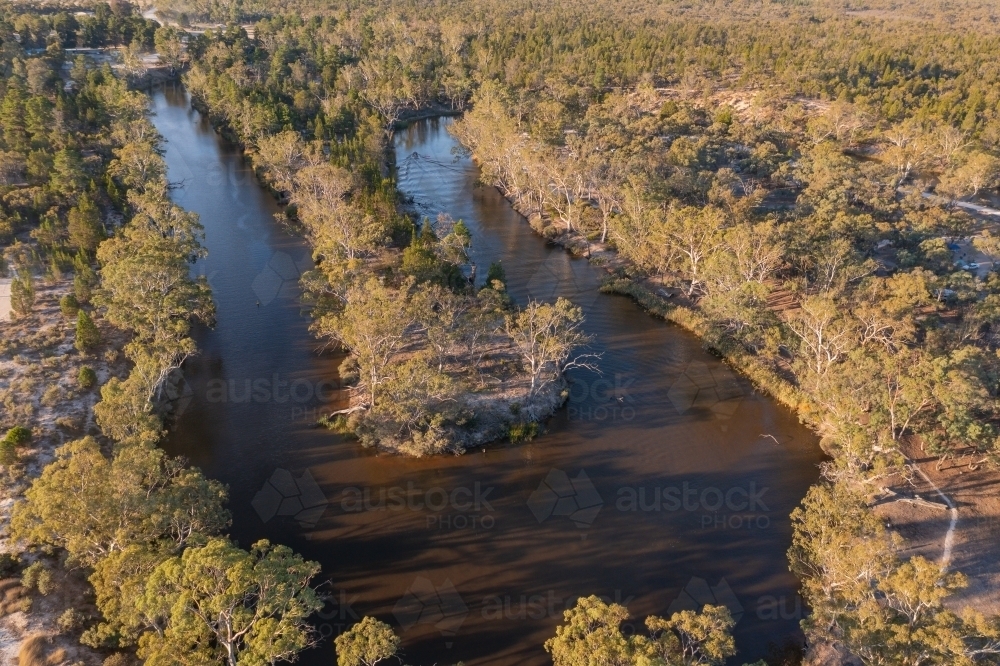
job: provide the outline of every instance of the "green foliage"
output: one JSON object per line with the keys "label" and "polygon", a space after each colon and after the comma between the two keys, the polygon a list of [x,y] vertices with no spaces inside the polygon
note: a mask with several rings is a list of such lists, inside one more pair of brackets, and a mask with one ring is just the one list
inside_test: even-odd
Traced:
{"label": "green foliage", "polygon": [[622,664],[639,666],[646,664],[674,664],[720,666],[736,652],[731,632],[734,622],[726,607],[705,605],[700,612],[686,611],[676,613],[668,620],[650,615],[645,622],[650,636],[635,635],[627,636],[621,631],[621,623],[629,618],[628,609],[618,604],[607,604],[595,596],[578,599],[574,607],[564,612],[565,625],[558,626],[556,636],[546,641],[545,648],[552,656],[554,666],[597,666],[601,664]]}
{"label": "green foliage", "polygon": [[67,608],[59,617],[56,622],[57,626],[62,633],[69,634],[77,634],[82,631],[88,621],[88,616],[79,610],[74,608]]}
{"label": "green foliage", "polygon": [[19,456],[16,445],[12,442],[3,439],[0,443],[0,464],[9,467],[19,462]]}
{"label": "green foliage", "polygon": [[436,240],[432,233],[423,232],[414,235],[411,244],[403,251],[402,260],[402,270],[422,282],[437,279],[440,272],[441,267],[433,249],[433,244]]}
{"label": "green foliage", "polygon": [[520,422],[510,426],[508,435],[511,442],[517,444],[533,440],[537,435],[539,431],[538,423],[534,422]]}
{"label": "green foliage", "polygon": [[11,443],[15,446],[23,446],[32,440],[32,432],[30,428],[23,426],[16,426],[8,430],[2,441]]}
{"label": "green foliage", "polygon": [[22,317],[26,317],[31,314],[35,300],[35,294],[32,276],[26,271],[18,273],[12,281],[10,287],[10,301],[12,312],[17,316]]}
{"label": "green foliage", "polygon": [[[267,14],[251,40],[236,26],[191,41],[189,89],[254,155],[254,163],[274,189],[287,193],[320,263],[307,280],[318,316],[316,329],[349,349],[366,403],[347,420],[370,442],[402,437],[418,452],[447,450],[447,431],[466,416],[445,407],[474,376],[453,369],[482,350],[483,333],[505,313],[506,337],[517,347],[535,392],[558,381],[584,339],[573,306],[534,304],[513,314],[486,288],[480,302],[426,295],[434,283],[463,294],[460,271],[469,243],[462,225],[423,224],[419,234],[401,233],[391,182],[382,176],[382,158],[402,109],[474,103],[451,129],[478,162],[482,181],[497,186],[549,236],[570,243],[597,240],[616,250],[642,284],[619,275],[606,286],[700,335],[707,345],[819,430],[834,459],[826,470],[845,485],[815,488],[793,519],[797,532],[789,557],[814,610],[807,626],[813,637],[834,636],[867,663],[959,663],[991,640],[991,621],[951,617],[938,596],[961,584],[916,560],[903,564],[856,489],[890,472],[901,460],[898,443],[915,435],[932,453],[997,455],[997,319],[1000,283],[959,271],[945,237],[973,233],[967,216],[917,192],[932,180],[946,202],[996,185],[1000,122],[995,37],[987,26],[991,5],[974,0],[951,14],[932,3],[890,7],[879,0],[862,15],[825,0],[757,6],[694,4],[623,8],[570,2],[545,8],[518,1],[493,7],[471,0],[420,7],[418,24],[406,2],[378,1],[364,17],[340,1],[302,21],[308,3],[287,0],[272,8],[247,2],[232,11]],[[715,663],[731,648],[716,629],[726,623],[720,612],[648,627],[673,655],[666,663]],[[111,384],[99,421],[111,431],[137,437],[151,387],[137,381]],[[562,660],[628,662],[643,645],[616,633],[612,617],[594,639],[600,651],[562,643]],[[148,149],[117,149],[112,184],[140,191]],[[44,71],[34,83],[10,86],[11,142],[36,142],[32,130],[16,125]],[[27,175],[37,179],[55,151],[39,143]],[[195,1],[192,12],[231,19],[222,5]],[[132,353],[148,377],[166,364]],[[923,617],[904,617],[917,600],[930,611]],[[692,635],[705,647],[696,656],[684,647]]]}
{"label": "green foliage", "polygon": [[[101,400],[94,408],[96,420],[104,433],[121,443],[154,445],[164,433],[162,423],[153,411],[153,407],[150,401],[152,393],[148,380],[141,371],[132,373],[124,381],[114,376],[101,387]],[[144,364],[144,370],[156,370],[155,366],[147,360]]]}
{"label": "green foliage", "polygon": [[824,635],[833,628],[853,654],[858,654],[867,663],[890,663],[973,664],[978,662],[967,654],[967,646],[981,645],[998,635],[996,625],[972,611],[960,618],[945,607],[945,599],[966,585],[965,577],[918,556],[903,561],[897,556],[897,538],[890,537],[879,520],[868,508],[865,497],[842,484],[813,486],[800,508],[792,514],[794,535],[789,557],[793,570],[803,582],[803,596],[813,611],[803,625],[808,635]]}
{"label": "green foliage", "polygon": [[11,553],[2,553],[0,556],[0,578],[6,578],[12,575],[20,565],[20,561],[19,557]]}
{"label": "green foliage", "polygon": [[96,372],[91,368],[87,366],[82,366],[79,370],[77,378],[78,384],[82,389],[88,390],[96,386],[98,379]]}
{"label": "green foliage", "polygon": [[572,367],[591,367],[586,356],[572,357],[574,349],[587,345],[592,339],[581,331],[583,319],[582,310],[565,299],[559,298],[554,305],[531,301],[523,310],[505,316],[505,328],[521,356],[522,363],[529,374],[533,394],[561,379],[565,371]]}
{"label": "green foliage", "polygon": [[485,282],[485,286],[488,288],[494,288],[495,284],[499,283],[505,287],[507,282],[507,279],[505,271],[501,262],[496,261],[491,263],[488,269]]}
{"label": "green foliage", "polygon": [[109,656],[102,662],[102,666],[133,666],[135,659],[127,653],[123,652],[116,652]]}
{"label": "green foliage", "polygon": [[408,306],[408,292],[413,286],[413,281],[405,283],[401,289],[394,289],[373,277],[362,284],[349,290],[346,297],[347,304],[342,312],[319,318],[316,325],[320,332],[335,338],[345,347],[353,351],[358,364],[359,387],[365,391],[370,405],[378,404],[380,387],[387,381],[392,355],[403,345],[405,332],[414,319],[414,313]]}
{"label": "green foliage", "polygon": [[76,274],[74,278],[73,288],[75,297],[79,303],[89,303],[94,289],[97,284],[97,278],[96,274],[89,264],[77,262]]}
{"label": "green foliage", "polygon": [[400,645],[400,639],[395,634],[390,626],[371,617],[364,617],[361,621],[353,626],[347,631],[336,637],[335,642],[338,666],[372,666],[384,660],[396,656]]}
{"label": "green foliage", "polygon": [[135,446],[122,449],[110,460],[102,453],[96,441],[89,437],[62,446],[57,451],[57,460],[48,466],[25,493],[25,501],[16,504],[11,521],[12,538],[33,544],[50,545],[66,549],[72,561],[91,567],[104,557],[135,543],[153,549],[174,549],[216,533],[228,523],[229,515],[222,507],[226,490],[216,482],[205,479],[198,471],[184,467],[155,448]]}
{"label": "green foliage", "polygon": [[201,663],[248,663],[267,664],[290,659],[314,642],[308,617],[323,606],[308,582],[321,570],[318,564],[306,561],[283,546],[273,546],[266,541],[256,542],[248,553],[224,539],[211,539],[203,546],[187,548],[182,555],[165,560],[150,575],[138,609],[153,625],[168,626],[164,632],[147,632],[140,641],[139,656],[150,666],[176,664],[178,660]]}
{"label": "green foliage", "polygon": [[79,351],[84,352],[90,351],[98,345],[101,341],[101,335],[96,325],[86,311],[82,310],[78,311],[75,336],[75,346]]}
{"label": "green foliage", "polygon": [[77,205],[68,212],[68,232],[70,244],[79,250],[91,253],[95,250],[104,235],[104,231],[99,209],[87,193],[83,193],[78,199]]}
{"label": "green foliage", "polygon": [[451,218],[445,217],[438,222],[444,222],[448,228],[444,237],[439,237],[430,221],[425,219],[418,233],[412,235],[410,245],[403,250],[401,268],[403,272],[414,277],[419,282],[433,282],[456,289],[462,288],[466,284],[458,265],[467,262],[465,252],[472,238],[462,221],[452,222]]}
{"label": "green foliage", "polygon": [[327,428],[340,435],[353,435],[356,429],[356,427],[346,415],[341,414],[333,417],[332,419],[327,416],[322,417],[316,422],[320,425]]}
{"label": "green foliage", "polygon": [[67,294],[60,299],[59,303],[61,313],[68,318],[77,318],[80,309],[80,305],[75,295],[71,294]]}
{"label": "green foliage", "polygon": [[36,589],[41,595],[47,595],[54,591],[54,583],[51,569],[44,562],[38,561],[26,567],[22,573],[21,581],[23,586],[29,589]]}
{"label": "green foliage", "polygon": [[[223,541],[223,559],[245,574],[239,586],[208,596],[224,603],[242,589],[232,615],[247,631],[230,655],[247,664],[290,660],[312,640],[305,619],[317,606],[308,582],[318,569],[282,548],[259,543],[251,554],[217,538],[230,519],[224,508],[225,488],[152,447],[163,431],[150,402],[164,377],[196,349],[189,335],[191,320],[212,322],[214,310],[206,283],[190,278],[190,263],[203,254],[198,219],[169,202],[160,139],[148,119],[148,98],[127,86],[108,65],[93,67],[81,55],[68,71],[73,85],[64,87],[55,73],[65,47],[122,45],[126,64],[156,42],[166,60],[176,67],[184,57],[178,32],[143,19],[129,3],[95,4],[93,16],[76,16],[63,12],[25,14],[15,8],[0,9],[0,42],[12,47],[0,54],[4,78],[0,91],[0,238],[29,229],[31,244],[14,242],[0,261],[4,274],[15,271],[12,303],[17,316],[27,316],[35,305],[31,270],[47,266],[49,280],[60,280],[71,263],[75,272],[73,293],[59,301],[63,314],[77,318],[76,347],[90,351],[102,341],[90,313],[79,308],[94,297],[104,320],[130,334],[125,351],[133,366],[128,378],[109,381],[95,410],[98,425],[118,443],[111,457],[90,437],[59,448],[56,461],[45,468],[13,510],[10,537],[21,546],[66,550],[68,565],[88,568],[102,620],[82,633],[81,643],[106,649],[142,646],[150,651],[149,661],[176,664],[178,655],[200,664],[230,649],[203,642],[193,650],[187,640],[204,635],[178,607],[152,609],[143,599],[162,601],[161,593],[188,598],[220,551],[203,561],[199,571],[172,581],[173,590],[146,586],[168,561],[191,563]],[[51,573],[38,562],[25,570],[25,583],[47,594],[52,588]],[[72,608],[57,623],[63,632],[79,633],[89,619]],[[17,428],[0,443],[0,464],[17,463]],[[113,238],[105,240],[104,212],[130,220]],[[84,366],[77,377],[82,389],[97,385],[96,372]],[[121,666],[134,660],[118,652],[106,661]],[[366,223],[377,228],[387,217],[369,215]],[[165,633],[158,640],[143,635],[155,627]]]}
{"label": "green foliage", "polygon": [[86,184],[82,160],[77,150],[65,148],[55,153],[53,163],[53,170],[50,178],[49,187],[56,193],[68,200],[75,201],[82,194]]}

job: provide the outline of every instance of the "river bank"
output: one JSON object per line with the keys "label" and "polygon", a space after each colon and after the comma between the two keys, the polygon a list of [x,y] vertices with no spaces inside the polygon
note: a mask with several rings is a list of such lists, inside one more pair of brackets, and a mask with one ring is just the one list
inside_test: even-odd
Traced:
{"label": "river bank", "polygon": [[[209,254],[194,269],[209,278],[218,304],[216,328],[197,331],[199,355],[184,364],[188,400],[164,446],[229,486],[234,538],[244,545],[261,538],[288,544],[322,565],[330,600],[317,623],[326,640],[301,658],[306,666],[332,662],[332,638],[352,623],[352,616],[373,615],[391,623],[401,636],[409,663],[456,662],[497,666],[549,664],[542,646],[575,598],[595,593],[626,603],[635,617],[663,613],[703,580],[721,591],[741,616],[734,633],[743,661],[763,658],[772,644],[801,641],[796,617],[775,616],[769,609],[781,597],[794,608],[797,584],[783,560],[791,536],[788,515],[815,478],[819,456],[814,437],[787,410],[760,395],[686,333],[642,314],[630,301],[600,294],[601,272],[540,240],[493,188],[477,187],[478,174],[445,131],[449,119],[421,121],[395,135],[399,188],[420,214],[434,220],[442,211],[466,222],[473,236],[472,261],[482,267],[499,258],[507,272],[509,296],[517,303],[566,297],[582,305],[604,375],[570,370],[567,403],[533,442],[495,445],[473,454],[421,458],[381,455],[333,432],[313,427],[318,416],[346,406],[336,378],[343,354],[319,350],[301,308],[297,276],[311,268],[311,248],[275,221],[276,200],[257,184],[251,164],[190,107],[182,90],[154,94],[156,128],[166,137],[166,158],[176,203],[202,215]],[[630,490],[681,487],[755,490],[765,501],[752,512],[714,511],[622,510],[618,499]],[[413,621],[406,609],[413,598],[428,604],[426,580],[436,589],[454,589],[465,608],[444,634],[432,621]],[[268,495],[287,475],[322,495],[323,502],[295,515],[268,509]],[[572,516],[547,505],[545,492],[563,476],[590,494],[580,495],[585,510]],[[522,616],[517,610],[521,597],[551,599],[552,612]],[[378,500],[391,492],[413,499],[399,510]],[[512,613],[493,613],[497,600],[511,599]],[[245,392],[246,381],[271,391]]]}
{"label": "river bank", "polygon": [[820,417],[819,408],[805,392],[737,343],[713,330],[710,322],[698,310],[697,306],[689,302],[676,292],[665,297],[649,284],[628,261],[620,256],[609,243],[594,243],[577,231],[560,230],[553,219],[536,209],[530,209],[514,197],[505,195],[499,188],[495,188],[536,234],[550,243],[563,249],[575,257],[585,258],[591,264],[604,270],[607,275],[600,288],[603,293],[625,296],[631,299],[647,312],[666,321],[679,326],[697,336],[711,353],[717,354],[728,364],[781,404],[795,412],[804,423],[816,428]]}
{"label": "river bank", "polygon": [[[903,441],[900,452],[907,468],[882,480],[883,496],[873,491],[872,510],[905,541],[900,556],[921,556],[967,574],[971,584],[950,597],[947,605],[959,614],[965,606],[987,614],[1000,611],[1000,594],[996,593],[1000,570],[996,555],[1000,505],[987,493],[972,492],[972,487],[1000,487],[1000,472],[970,453],[948,466],[943,458],[927,455],[916,442]],[[678,289],[668,291],[644,277],[607,245],[594,246],[584,235],[559,229],[555,220],[534,209],[526,209],[514,197],[506,197],[535,233],[575,256],[584,257],[609,273],[600,290],[629,297],[648,312],[697,335],[706,349],[716,354],[759,389],[793,411],[803,423],[818,432],[823,432],[825,416],[820,406],[782,372],[716,330],[695,304],[688,302]],[[817,663],[824,663],[826,647],[816,645],[811,657]],[[983,206],[963,206],[980,215],[994,210]]]}
{"label": "river bank", "polygon": [[[387,355],[386,368],[400,368],[426,357],[437,344],[437,382],[444,386],[429,394],[423,404],[410,388],[397,392],[396,399],[409,399],[409,409],[418,412],[400,419],[383,405],[394,398],[382,395],[376,404],[373,391],[360,384],[364,376],[352,368],[341,373],[340,389],[347,406],[321,415],[315,423],[358,438],[364,446],[383,452],[417,457],[449,453],[458,455],[506,439],[521,441],[535,437],[545,421],[567,402],[568,384],[559,367],[577,352],[570,347],[565,352],[566,359],[546,357],[542,364],[558,373],[535,389],[541,370],[528,364],[524,355],[538,352],[525,350],[508,331],[519,311],[501,296],[484,299],[461,277],[462,285],[447,284],[447,296],[421,315],[400,311],[397,316],[414,319],[398,331],[395,346],[377,353]],[[223,118],[214,117],[205,102],[192,95],[191,106],[210,119],[216,131],[228,141],[239,144],[260,183],[265,186],[278,203],[283,223],[312,247],[314,253],[323,253],[316,245],[325,239],[324,218],[315,229],[299,210],[301,192],[296,173],[316,165],[303,157],[310,149],[323,151],[316,142],[309,149],[301,140],[286,149],[300,158],[281,165],[285,180],[275,181],[273,156],[241,142]],[[350,260],[355,280],[364,282],[364,275],[377,276],[385,283],[397,271],[408,272],[406,254],[425,236],[419,213],[395,196],[392,204],[406,216],[409,229],[393,228],[381,246]],[[310,312],[319,341],[342,348],[356,366],[359,351],[350,347],[340,331],[322,326],[332,316],[345,315],[351,304],[349,300],[331,308],[325,292],[336,288],[332,283],[316,289],[317,281],[325,281],[324,265],[319,265],[308,282],[315,291],[304,293],[304,305]],[[427,118],[454,115],[459,112],[438,106],[404,112],[395,126],[402,129]],[[342,209],[353,207],[351,198],[368,186],[355,175],[347,196],[323,204]],[[421,338],[443,316],[450,317],[438,334],[448,341],[434,342]],[[440,256],[448,250],[436,247],[434,260],[457,271],[465,268],[461,262],[452,265]],[[396,167],[393,151],[387,150],[381,170],[390,175]],[[432,291],[442,280],[422,278],[415,291]],[[421,385],[422,378],[412,376],[407,382],[413,387]],[[417,292],[398,297],[417,303]],[[373,335],[385,339],[392,336],[383,330]],[[451,404],[437,412],[434,402]],[[391,381],[391,369],[379,382]],[[540,338],[531,340],[528,345],[541,345]],[[337,262],[336,258],[325,256],[326,261]],[[470,282],[476,281],[474,268]]]}

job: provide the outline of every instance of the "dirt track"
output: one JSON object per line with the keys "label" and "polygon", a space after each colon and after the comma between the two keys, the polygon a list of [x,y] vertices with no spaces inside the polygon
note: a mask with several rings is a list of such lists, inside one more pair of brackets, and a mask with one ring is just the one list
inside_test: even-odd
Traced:
{"label": "dirt track", "polygon": [[[944,462],[938,471],[938,459],[922,452],[918,446],[910,445],[905,451],[935,485],[939,486],[957,507],[958,512],[949,567],[966,575],[970,581],[968,587],[948,600],[948,605],[957,611],[970,606],[984,613],[1000,613],[1000,559],[996,556],[1000,540],[1000,472],[981,464],[976,470],[974,463],[979,461],[978,457],[964,456]],[[903,556],[921,555],[936,562],[941,560],[950,521],[950,512],[945,508],[934,508],[924,504],[896,501],[879,504],[875,510],[884,519],[907,541]],[[933,504],[942,502],[932,487],[918,475],[913,475],[912,485],[901,478],[893,479],[891,489],[903,495],[921,497]]]}

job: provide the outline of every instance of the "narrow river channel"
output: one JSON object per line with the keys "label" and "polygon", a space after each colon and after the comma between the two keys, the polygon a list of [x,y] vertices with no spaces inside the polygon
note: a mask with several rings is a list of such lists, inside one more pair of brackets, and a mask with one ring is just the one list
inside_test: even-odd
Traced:
{"label": "narrow river channel", "polygon": [[343,399],[335,388],[340,355],[320,350],[300,306],[297,277],[311,265],[308,247],[274,220],[278,207],[256,181],[237,149],[218,137],[178,87],[153,92],[154,123],[166,139],[166,156],[175,202],[201,215],[209,256],[194,269],[209,278],[218,307],[217,326],[197,332],[200,355],[187,363],[177,423],[165,446],[229,485],[234,537],[245,547],[261,537],[287,544],[323,565],[323,588],[331,597],[316,624],[327,639],[303,658],[304,664],[333,664],[332,636],[366,614],[388,621],[402,637],[406,664],[548,664],[543,646],[575,598],[593,593],[629,606],[638,629],[644,617],[708,603],[726,603],[738,619],[735,631],[739,653],[733,664],[759,659],[773,646],[800,640],[797,624],[803,612],[784,554],[791,540],[788,515],[815,479],[821,457],[815,437],[789,413],[757,393],[684,331],[647,316],[631,300],[597,293],[602,271],[545,244],[494,189],[478,185],[476,168],[446,132],[447,119],[423,121],[396,135],[399,188],[430,218],[444,211],[469,224],[481,280],[490,261],[502,260],[514,299],[570,297],[584,308],[603,374],[573,373],[571,401],[533,442],[519,446],[500,444],[462,456],[417,460],[378,456],[311,424]]}

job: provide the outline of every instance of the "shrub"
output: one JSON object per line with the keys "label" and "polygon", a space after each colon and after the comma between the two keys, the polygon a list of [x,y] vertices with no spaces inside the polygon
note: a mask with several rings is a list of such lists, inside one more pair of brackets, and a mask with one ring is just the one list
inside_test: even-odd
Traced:
{"label": "shrub", "polygon": [[67,294],[60,299],[59,303],[62,314],[68,318],[77,317],[80,306],[76,296],[72,294]]}
{"label": "shrub", "polygon": [[69,608],[64,611],[57,620],[57,625],[62,633],[76,633],[82,630],[88,619],[87,615],[80,611],[74,608]]}
{"label": "shrub", "polygon": [[10,553],[2,553],[0,556],[0,579],[8,577],[15,572],[20,562],[18,557]]}
{"label": "shrub", "polygon": [[353,355],[349,355],[340,365],[338,369],[338,373],[343,386],[350,386],[356,384],[360,378],[359,369],[357,358]]}
{"label": "shrub", "polygon": [[80,368],[78,375],[78,383],[80,387],[86,390],[94,387],[97,383],[98,379],[95,371],[87,365]]}
{"label": "shrub", "polygon": [[335,416],[331,420],[330,416],[323,416],[318,420],[318,424],[331,430],[341,435],[354,435],[354,430],[347,415],[340,414]]}
{"label": "shrub", "polygon": [[75,345],[78,350],[82,352],[92,349],[100,343],[101,338],[100,333],[90,316],[85,311],[80,310],[78,314],[76,330]]}
{"label": "shrub", "polygon": [[46,647],[49,641],[47,636],[39,634],[30,637],[22,643],[18,653],[18,658],[17,662],[18,666],[46,666],[47,662],[46,655],[47,651]]}
{"label": "shrub", "polygon": [[31,441],[32,437],[32,433],[29,428],[22,426],[16,426],[7,431],[3,441],[6,442],[10,442],[15,446],[21,446]]}
{"label": "shrub", "polygon": [[62,393],[60,387],[57,385],[52,385],[46,389],[41,399],[41,404],[47,407],[52,407],[56,405],[62,397]]}
{"label": "shrub", "polygon": [[506,285],[507,279],[504,268],[499,260],[491,263],[488,269],[485,283],[487,287],[492,287],[495,281],[499,282]]}
{"label": "shrub", "polygon": [[19,578],[7,577],[0,581],[0,618],[19,612],[29,613],[31,606],[31,599],[27,591],[20,583]]}
{"label": "shrub", "polygon": [[74,280],[74,294],[79,303],[88,303],[98,282],[96,274],[85,255],[81,253],[74,259],[74,266],[76,273]]}
{"label": "shrub", "polygon": [[400,641],[390,626],[372,617],[364,617],[361,621],[335,639],[338,666],[365,666],[372,665],[395,656],[399,649]]}
{"label": "shrub", "polygon": [[32,589],[36,589],[41,595],[47,595],[55,589],[51,570],[43,562],[35,562],[27,567],[22,574],[22,585],[27,588]]}
{"label": "shrub", "polygon": [[510,441],[515,444],[533,440],[538,433],[539,428],[537,422],[532,422],[526,423],[525,422],[510,425],[509,434]]}
{"label": "shrub", "polygon": [[30,314],[34,305],[35,297],[35,293],[30,274],[25,273],[24,275],[20,275],[13,280],[10,287],[11,308],[14,314],[21,317],[26,317]]}
{"label": "shrub", "polygon": [[132,666],[134,660],[126,653],[122,652],[118,652],[111,655],[104,660],[102,666]]}
{"label": "shrub", "polygon": [[[114,629],[108,623],[97,623],[82,632],[78,640],[83,645],[97,649],[110,649],[119,646],[119,637]],[[105,664],[116,664],[119,662],[110,662],[105,660]]]}
{"label": "shrub", "polygon": [[89,301],[93,293],[93,285],[86,276],[82,276],[78,274],[74,278],[74,283],[73,287],[74,291],[74,296],[77,300],[79,302],[85,303]]}
{"label": "shrub", "polygon": [[19,458],[16,447],[13,443],[3,439],[0,443],[0,464],[7,466],[13,465],[18,462]]}
{"label": "shrub", "polygon": [[73,431],[81,428],[80,420],[72,416],[60,416],[55,419],[55,423],[58,427]]}

